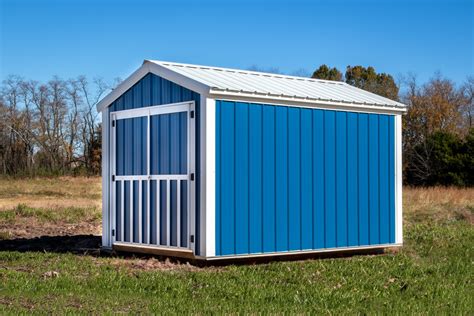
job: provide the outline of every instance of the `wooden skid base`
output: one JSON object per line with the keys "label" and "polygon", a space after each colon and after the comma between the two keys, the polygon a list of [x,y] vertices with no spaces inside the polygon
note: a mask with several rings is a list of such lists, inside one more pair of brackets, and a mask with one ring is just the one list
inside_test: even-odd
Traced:
{"label": "wooden skid base", "polygon": [[172,257],[190,259],[195,259],[192,249],[178,249],[143,245],[137,245],[125,243],[114,243],[112,248],[116,251],[119,251],[137,253],[165,256]]}

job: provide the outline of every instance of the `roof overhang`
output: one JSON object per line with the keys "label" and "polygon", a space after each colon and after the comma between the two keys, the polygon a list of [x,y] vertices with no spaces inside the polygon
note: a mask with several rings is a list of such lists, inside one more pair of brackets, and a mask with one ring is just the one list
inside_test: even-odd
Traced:
{"label": "roof overhang", "polygon": [[406,106],[401,103],[393,101],[395,105],[378,105],[366,103],[343,102],[334,100],[326,100],[280,95],[258,93],[254,93],[245,91],[237,91],[217,89],[204,83],[172,70],[154,61],[148,60],[144,60],[143,65],[123,81],[97,104],[97,111],[101,112],[150,72],[160,77],[173,82],[188,89],[196,92],[205,97],[216,99],[239,100],[237,101],[301,106],[306,107],[319,108],[317,107],[349,111],[403,114],[406,110]]}

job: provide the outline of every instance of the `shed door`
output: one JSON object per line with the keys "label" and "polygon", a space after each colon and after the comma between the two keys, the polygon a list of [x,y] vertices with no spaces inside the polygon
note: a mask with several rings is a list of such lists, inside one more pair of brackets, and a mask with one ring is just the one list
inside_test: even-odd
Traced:
{"label": "shed door", "polygon": [[184,248],[192,248],[190,241],[194,219],[194,215],[190,206],[191,194],[194,190],[193,157],[193,137],[191,133],[194,114],[194,102],[183,103],[157,106],[116,112],[111,112],[112,136],[112,167],[114,171],[112,179],[112,208],[113,226],[112,237],[115,244],[123,243],[161,247]]}

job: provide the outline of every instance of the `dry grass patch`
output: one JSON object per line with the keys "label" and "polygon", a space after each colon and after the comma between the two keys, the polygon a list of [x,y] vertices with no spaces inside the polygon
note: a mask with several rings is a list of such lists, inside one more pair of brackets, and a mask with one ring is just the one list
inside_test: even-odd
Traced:
{"label": "dry grass patch", "polygon": [[409,225],[424,222],[446,223],[458,220],[464,220],[471,224],[474,224],[474,188],[435,187],[431,188],[416,188],[404,187],[403,198],[404,224]]}
{"label": "dry grass patch", "polygon": [[66,208],[71,207],[80,207],[84,208],[93,207],[101,208],[101,177],[59,177],[57,178],[46,178],[20,179],[0,178],[0,210],[11,209],[20,204],[23,204],[33,208],[50,208],[52,209],[62,207]]}

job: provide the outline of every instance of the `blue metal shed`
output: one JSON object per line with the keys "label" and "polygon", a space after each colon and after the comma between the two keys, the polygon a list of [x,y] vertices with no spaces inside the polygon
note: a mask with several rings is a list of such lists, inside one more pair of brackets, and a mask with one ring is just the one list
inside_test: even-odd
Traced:
{"label": "blue metal shed", "polygon": [[405,105],[351,86],[346,83],[241,70],[146,60],[144,64],[97,105],[103,119],[103,234],[102,247],[209,260],[230,258],[383,248],[402,245],[401,115],[406,111]]}

